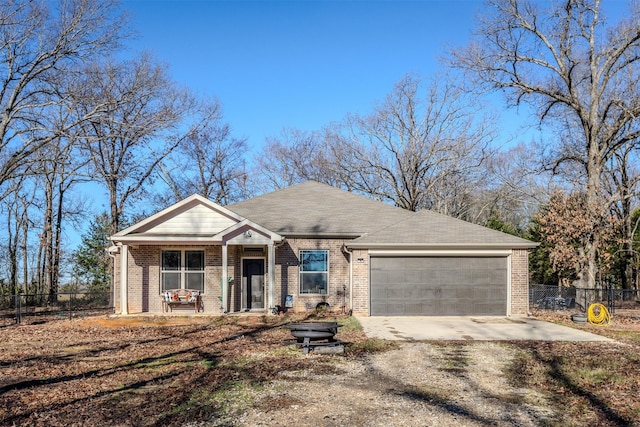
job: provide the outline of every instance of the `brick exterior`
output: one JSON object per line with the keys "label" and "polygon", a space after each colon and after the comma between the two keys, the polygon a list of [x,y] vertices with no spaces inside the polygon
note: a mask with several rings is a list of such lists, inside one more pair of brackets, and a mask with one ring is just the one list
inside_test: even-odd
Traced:
{"label": "brick exterior", "polygon": [[[275,248],[275,303],[284,307],[286,295],[293,295],[293,311],[300,312],[312,309],[320,302],[328,302],[334,312],[348,312],[351,308],[354,315],[368,316],[370,312],[369,301],[369,255],[366,249],[353,250],[351,255],[344,251],[343,246],[348,240],[336,239],[287,239],[284,244]],[[192,247],[176,246],[129,246],[128,275],[128,313],[162,313],[162,302],[160,281],[161,255],[163,249],[203,249],[205,253],[205,287],[203,296],[204,312],[210,314],[222,314],[221,299],[222,251],[221,246]],[[299,253],[300,249],[329,249],[329,286],[327,295],[299,294]],[[243,258],[263,258],[265,263],[265,302],[268,294],[268,252],[265,246],[264,252],[243,252],[242,246],[228,246],[228,276],[231,280],[229,287],[229,311],[238,312],[242,309],[241,275]],[[511,261],[511,280],[510,315],[526,315],[528,311],[528,250],[512,250]],[[120,254],[115,257],[114,298],[116,313],[120,313]],[[349,289],[349,261],[352,256],[352,289]]]}
{"label": "brick exterior", "polygon": [[370,300],[369,295],[369,257],[368,250],[363,249],[353,250],[353,281],[352,285],[353,291],[353,314],[356,315],[367,316],[370,314],[369,309],[369,304]]}
{"label": "brick exterior", "polygon": [[[276,281],[275,298],[276,303],[284,307],[286,295],[293,295],[294,312],[300,312],[311,308],[315,309],[316,305],[321,302],[327,302],[333,311],[342,311],[349,312],[349,255],[342,250],[343,244],[348,240],[332,239],[287,239],[284,244],[276,249],[276,266],[275,277]],[[299,290],[299,251],[306,249],[316,249],[329,250],[329,281],[327,294],[319,295],[301,294]]]}
{"label": "brick exterior", "polygon": [[529,310],[529,284],[528,261],[528,249],[513,249],[511,257],[511,315],[518,316],[524,316],[528,314]]}
{"label": "brick exterior", "polygon": [[[161,258],[162,250],[172,249],[176,250],[193,249],[201,249],[205,251],[205,279],[204,292],[202,297],[205,312],[213,314],[220,314],[220,296],[221,291],[220,282],[222,269],[221,264],[221,246],[195,247],[171,246],[140,246],[134,247],[130,246],[128,264],[128,313],[161,313],[163,309],[162,305],[161,284]],[[116,272],[114,276],[115,306],[116,313],[121,312],[120,301],[120,257],[119,254],[116,258]],[[231,265],[229,270],[231,275],[235,269]],[[229,257],[230,265],[233,258]]]}

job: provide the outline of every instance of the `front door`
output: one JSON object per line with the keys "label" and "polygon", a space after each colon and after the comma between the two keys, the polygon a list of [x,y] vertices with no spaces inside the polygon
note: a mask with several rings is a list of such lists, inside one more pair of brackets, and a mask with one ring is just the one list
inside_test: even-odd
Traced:
{"label": "front door", "polygon": [[252,310],[265,308],[264,297],[264,284],[265,262],[262,258],[246,258],[242,260],[242,298],[243,310],[247,311]]}

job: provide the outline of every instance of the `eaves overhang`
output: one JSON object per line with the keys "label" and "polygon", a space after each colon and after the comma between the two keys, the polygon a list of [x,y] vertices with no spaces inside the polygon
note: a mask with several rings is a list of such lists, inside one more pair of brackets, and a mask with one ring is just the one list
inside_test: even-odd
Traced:
{"label": "eaves overhang", "polygon": [[285,233],[281,233],[289,239],[297,238],[298,239],[308,239],[343,239],[352,240],[360,237],[364,234],[361,233],[345,232],[289,232]]}
{"label": "eaves overhang", "polygon": [[393,250],[395,249],[400,250],[493,250],[502,249],[506,250],[519,249],[532,249],[540,245],[539,243],[531,242],[494,243],[404,243],[386,243],[364,242],[349,242],[344,245],[349,249],[368,249],[372,250],[376,249]]}
{"label": "eaves overhang", "polygon": [[141,235],[132,234],[124,236],[111,236],[110,240],[115,243],[130,244],[159,245],[208,245],[221,245],[223,241],[214,239],[213,236],[189,236],[167,235]]}

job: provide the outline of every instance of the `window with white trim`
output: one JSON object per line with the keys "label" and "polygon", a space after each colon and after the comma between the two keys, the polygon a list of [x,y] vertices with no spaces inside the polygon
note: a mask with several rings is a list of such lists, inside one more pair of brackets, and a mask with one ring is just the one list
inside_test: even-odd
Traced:
{"label": "window with white trim", "polygon": [[203,250],[162,250],[162,256],[161,279],[161,292],[165,292],[166,290],[183,288],[197,290],[204,293],[204,280],[205,258]]}
{"label": "window with white trim", "polygon": [[299,254],[300,290],[300,294],[328,294],[328,282],[329,266],[328,262],[329,250],[300,250]]}

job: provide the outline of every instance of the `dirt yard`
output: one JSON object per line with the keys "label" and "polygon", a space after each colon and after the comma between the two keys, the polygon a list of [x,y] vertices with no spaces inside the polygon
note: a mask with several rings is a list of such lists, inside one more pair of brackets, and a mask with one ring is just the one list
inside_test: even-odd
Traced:
{"label": "dirt yard", "polygon": [[[339,329],[338,338],[348,343],[344,355],[303,354],[297,347],[285,344],[291,333],[281,325],[294,319],[286,317],[203,317],[109,318],[105,316],[68,320],[55,320],[0,327],[0,425],[71,426],[252,426],[283,425],[312,426],[490,426],[640,426],[640,319],[619,313],[610,327],[579,326],[615,338],[619,343],[468,342],[426,342],[392,343],[366,339],[352,318],[337,317],[345,326]],[[570,323],[567,312],[535,313],[558,322]]]}

